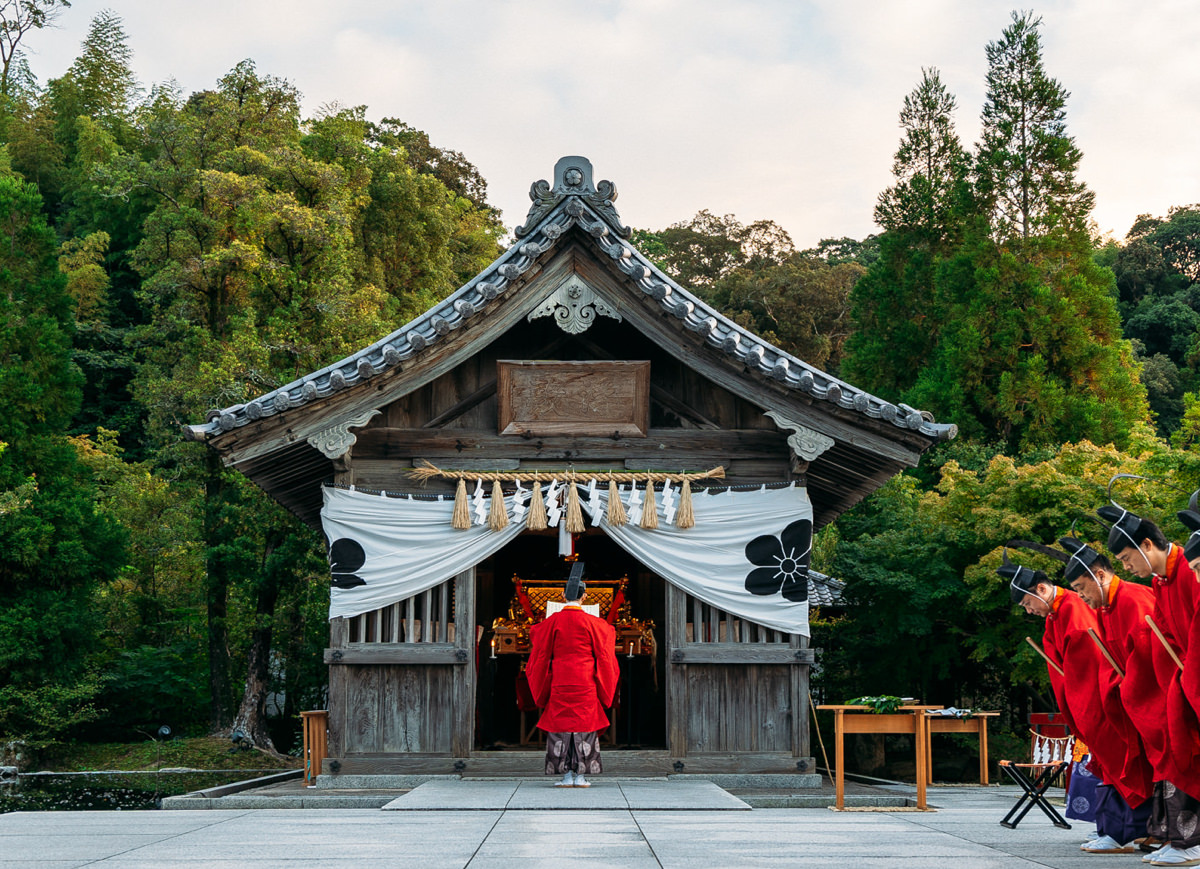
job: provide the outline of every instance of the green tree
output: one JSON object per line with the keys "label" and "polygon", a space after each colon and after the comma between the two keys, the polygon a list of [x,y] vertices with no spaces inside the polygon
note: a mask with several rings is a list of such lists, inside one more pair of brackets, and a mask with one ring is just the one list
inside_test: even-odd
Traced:
{"label": "green tree", "polygon": [[767,262],[735,270],[701,293],[704,298],[736,322],[788,352],[821,369],[836,371],[841,361],[843,346],[850,332],[849,303],[851,289],[866,270],[855,262],[832,263],[795,252],[782,262]]}
{"label": "green tree", "polygon": [[[1096,263],[1084,223],[1093,198],[1075,176],[1080,154],[1065,132],[1065,91],[1042,70],[1039,20],[1016,14],[1001,40],[988,44],[988,94],[983,116],[983,138],[975,161],[976,193],[971,196],[962,181],[966,165],[946,115],[954,106],[934,73],[927,72],[902,113],[907,135],[897,155],[897,185],[882,194],[877,216],[885,228],[880,260],[854,290],[855,334],[848,343],[846,371],[851,380],[955,422],[965,436],[996,442],[1014,450],[1085,439],[1123,444],[1149,411],[1131,347],[1121,334],[1112,272]],[[929,166],[938,166],[936,183],[925,178]]]}
{"label": "green tree", "polygon": [[1110,263],[1116,277],[1124,334],[1133,341],[1137,359],[1142,364],[1141,379],[1146,388],[1159,432],[1166,437],[1180,425],[1183,392],[1195,389],[1200,381],[1200,284],[1196,281],[1196,262],[1200,260],[1200,209],[1190,206],[1170,209],[1167,219],[1142,215],[1137,218],[1121,248],[1114,244],[1100,254],[1101,260]]}
{"label": "green tree", "polygon": [[63,434],[78,403],[80,375],[71,360],[72,303],[57,263],[55,238],[41,214],[41,200],[34,188],[9,173],[0,175],[0,348],[0,401],[6,409],[0,424],[0,440],[8,445],[0,454],[0,492],[18,492],[15,507],[0,513],[0,732],[44,741],[58,737],[71,725],[96,715],[93,702],[101,686],[88,666],[97,644],[96,623],[89,604],[93,587],[113,577],[122,557],[124,537],[118,525],[96,511],[92,480]]}
{"label": "green tree", "polygon": [[[287,81],[259,74],[248,60],[223,77],[215,89],[184,98],[168,90],[158,90],[138,116],[138,148],[101,147],[93,173],[113,199],[145,197],[147,212],[130,259],[141,279],[138,295],[147,322],[129,331],[141,360],[133,392],[146,411],[155,465],[196,489],[203,544],[211,727],[243,729],[258,745],[271,746],[262,704],[273,676],[268,664],[281,623],[289,640],[297,627],[280,619],[309,617],[296,598],[309,600],[312,582],[327,586],[319,540],[239,475],[178,437],[178,425],[203,418],[207,410],[245,401],[331,362],[391,331],[397,320],[441,299],[495,256],[500,228],[493,213],[452,192],[431,172],[417,171],[401,144],[378,141],[362,109],[331,111],[308,123],[300,120],[298,92]],[[245,687],[234,713],[235,686],[230,674],[233,660],[247,661]]]}
{"label": "green tree", "polygon": [[1161,251],[1163,265],[1193,283],[1200,282],[1200,205],[1189,205],[1170,208],[1166,220],[1141,215],[1128,235],[1129,241],[1144,240]]}
{"label": "green tree", "polygon": [[813,365],[836,370],[849,332],[848,301],[851,289],[865,270],[856,258],[870,255],[868,244],[848,239],[827,239],[811,251],[797,252],[787,232],[772,221],[761,220],[745,225],[732,215],[716,216],[705,210],[690,220],[657,232],[638,230],[633,242],[676,280],[742,326]]}
{"label": "green tree", "polygon": [[98,484],[98,512],[120,524],[129,536],[128,554],[118,576],[95,591],[93,610],[103,621],[104,647],[99,656],[108,678],[98,701],[105,711],[103,717],[86,729],[87,735],[124,741],[133,730],[151,732],[166,722],[179,734],[202,733],[207,727],[206,704],[203,548],[200,534],[202,505],[194,495],[194,488],[158,475],[150,462],[126,461],[115,432],[100,428],[95,437],[81,436],[71,439],[83,463],[91,470]]}
{"label": "green tree", "polygon": [[968,182],[969,160],[954,129],[955,100],[942,83],[937,69],[924,69],[921,83],[906,97],[899,118],[904,134],[892,165],[896,183],[881,193],[875,211],[876,222],[885,230],[879,241],[879,257],[851,294],[853,333],[847,343],[846,376],[858,385],[895,400],[911,387],[936,343],[945,313],[935,291],[935,274],[940,262],[960,243],[971,204]]}
{"label": "green tree", "polygon": [[68,0],[1,0],[0,5],[0,96],[10,97],[14,83],[14,74],[20,67],[23,57],[21,44],[27,34],[34,30],[39,30],[52,25],[65,9],[70,7]]}
{"label": "green tree", "polygon": [[[943,461],[930,488],[911,476],[897,477],[837,522],[839,541],[832,573],[846,581],[850,606],[842,619],[818,622],[812,642],[824,649],[822,683],[835,702],[864,693],[909,694],[930,702],[1008,710],[1007,724],[1023,732],[1026,712],[1052,710],[1044,665],[1021,640],[1038,626],[1010,602],[1006,583],[995,575],[1004,544],[1016,538],[1050,546],[1076,522],[1106,501],[1107,481],[1118,472],[1154,478],[1121,489],[1121,502],[1160,523],[1171,540],[1184,539],[1186,532],[1173,516],[1186,499],[1177,489],[1200,485],[1200,458],[1193,451],[1169,448],[1143,427],[1134,431],[1129,451],[1080,442],[1014,456],[986,452],[966,443],[953,448],[964,461]],[[1012,550],[1009,557],[1057,575],[1062,564],[1024,550]],[[1099,526],[1083,521],[1077,529],[1083,537],[1099,532]]]}
{"label": "green tree", "polygon": [[793,242],[785,230],[773,221],[762,220],[746,225],[732,215],[719,217],[704,209],[691,219],[672,225],[658,232],[638,231],[633,242],[684,287],[703,292],[736,270],[746,268],[756,268],[769,264],[781,264],[795,252]]}
{"label": "green tree", "polygon": [[1085,251],[1060,262],[1058,270],[1047,272],[996,245],[989,237],[976,237],[937,269],[938,293],[946,310],[938,341],[905,399],[913,405],[933,410],[941,418],[956,421],[964,435],[998,442],[1020,449],[1084,439],[1124,446],[1137,422],[1147,418],[1146,399],[1128,341],[1123,339],[1115,307],[1111,272],[1096,265]]}
{"label": "green tree", "polygon": [[1029,13],[1012,13],[1011,25],[1004,30],[1000,39],[987,45],[987,96],[982,115],[982,136],[977,155],[978,184],[984,201],[990,206],[993,235],[1000,242],[1027,242],[1039,236],[1086,233],[1086,222],[1094,203],[1094,196],[1076,176],[1081,153],[1066,132],[1065,107],[1069,93],[1043,70],[1040,19]]}
{"label": "green tree", "polygon": [[115,132],[118,125],[127,120],[140,90],[132,70],[132,53],[122,19],[113,10],[102,10],[92,20],[78,56],[68,70],[67,76],[73,79],[78,92],[79,110],[76,114],[88,116]]}
{"label": "green tree", "polygon": [[[230,724],[230,591],[239,586],[270,611],[280,591],[261,567],[267,551],[280,548],[275,536],[299,533],[312,545],[314,541],[218,462],[178,443],[178,425],[202,417],[206,409],[243,401],[316,368],[388,330],[381,316],[382,294],[373,287],[352,285],[354,187],[340,166],[311,159],[302,152],[297,92],[287,81],[259,75],[248,61],[223,78],[215,91],[198,94],[180,106],[164,94],[148,115],[146,136],[159,144],[149,158],[113,180],[149,191],[158,200],[143,226],[143,238],[133,253],[133,263],[142,276],[141,296],[149,312],[149,326],[135,333],[146,349],[135,387],[158,441],[157,463],[178,466],[205,496],[206,598],[212,728]],[[249,734],[262,744],[271,745],[263,721],[247,724]],[[268,653],[251,650],[252,663]],[[257,638],[269,648],[269,631]]]}
{"label": "green tree", "polygon": [[922,82],[905,98],[899,119],[904,134],[894,158],[893,171],[896,183],[880,194],[875,210],[875,221],[887,231],[903,232],[922,240],[929,246],[936,247],[948,240],[953,241],[961,219],[957,213],[961,208],[962,186],[969,170],[969,159],[955,130],[953,117],[957,107],[955,98],[945,87],[936,68],[922,69]]}

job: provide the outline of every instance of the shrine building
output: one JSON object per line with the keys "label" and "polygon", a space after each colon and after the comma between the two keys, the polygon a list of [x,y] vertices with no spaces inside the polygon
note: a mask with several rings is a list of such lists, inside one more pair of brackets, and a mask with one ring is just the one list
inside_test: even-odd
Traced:
{"label": "shrine building", "polygon": [[919,410],[876,398],[797,359],[735,324],[679,285],[628,243],[611,181],[594,182],[589,160],[565,156],[531,191],[532,207],[511,248],[454,294],[375,344],[247,403],[211,412],[207,423],[184,428],[326,538],[330,553],[329,746],[325,775],[539,774],[543,763],[534,707],[523,674],[530,627],[552,611],[572,562],[584,561],[588,606],[616,628],[621,681],[601,742],[606,774],[814,773],[809,734],[809,605],[829,600],[838,585],[808,569],[812,534],[957,431]]}

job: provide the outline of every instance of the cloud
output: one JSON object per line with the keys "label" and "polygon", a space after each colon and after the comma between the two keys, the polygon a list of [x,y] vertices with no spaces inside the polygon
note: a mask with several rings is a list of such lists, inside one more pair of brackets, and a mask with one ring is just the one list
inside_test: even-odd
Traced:
{"label": "cloud", "polygon": [[[736,4],[711,0],[367,0],[337,8],[310,0],[210,0],[202,4],[140,0],[76,0],[56,29],[33,34],[33,68],[44,79],[66,70],[93,14],[108,6],[124,18],[139,76],[147,83],[174,77],[188,91],[209,87],[243,57],[299,86],[310,114],[324,103],[367,104],[369,117],[397,117],[428,132],[435,143],[461,151],[480,168],[509,225],[522,222],[530,182],[548,176],[558,156],[575,152],[591,158],[599,175],[618,184],[622,217],[632,225],[659,228],[706,208],[748,220],[775,219],[804,247],[828,236],[863,236],[876,230],[870,217],[878,192],[891,182],[891,159],[901,135],[896,121],[903,97],[919,82],[921,67],[936,66],[959,102],[958,131],[968,145],[976,139],[986,71],[984,48],[1009,22],[1010,3],[936,0],[879,3],[862,0],[744,0]],[[1135,6],[1118,0],[1053,0],[1041,6],[1046,67],[1071,93],[1067,125],[1085,155],[1080,175],[1097,193],[1096,220],[1121,237],[1136,215],[1199,200],[1200,72],[1192,62],[1200,21],[1181,1],[1149,0]]]}

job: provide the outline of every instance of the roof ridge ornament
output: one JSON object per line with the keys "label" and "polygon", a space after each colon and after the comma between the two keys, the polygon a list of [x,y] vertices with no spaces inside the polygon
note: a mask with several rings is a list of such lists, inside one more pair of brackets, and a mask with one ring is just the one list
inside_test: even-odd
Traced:
{"label": "roof ridge ornament", "polygon": [[615,186],[611,181],[603,180],[597,184],[593,184],[593,166],[587,158],[580,156],[567,156],[558,160],[555,166],[553,187],[545,180],[534,181],[530,189],[531,206],[524,224],[514,230],[515,237],[521,238],[530,233],[542,219],[569,196],[577,196],[585,202],[623,238],[627,238],[633,233],[631,229],[623,225],[614,204],[618,194]]}

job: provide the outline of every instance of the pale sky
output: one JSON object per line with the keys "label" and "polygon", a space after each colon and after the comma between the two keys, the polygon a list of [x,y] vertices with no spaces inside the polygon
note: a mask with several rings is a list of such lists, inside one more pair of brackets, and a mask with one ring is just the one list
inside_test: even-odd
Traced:
{"label": "pale sky", "polygon": [[[987,42],[1000,38],[1014,4],[989,0],[535,0],[203,0],[75,0],[54,28],[27,36],[31,68],[42,82],[66,71],[95,13],[109,7],[122,17],[143,85],[174,78],[187,92],[207,88],[242,59],[253,58],[260,72],[287,78],[301,90],[309,116],[325,104],[366,105],[369,118],[396,117],[427,132],[434,144],[460,151],[480,169],[509,228],[524,221],[531,182],[550,177],[556,159],[567,154],[585,155],[621,195],[616,207],[627,224],[659,230],[700,210],[779,222],[803,248],[825,237],[863,237],[877,230],[871,216],[877,196],[890,182],[902,100],[920,81],[922,67],[936,67],[958,101],[957,126],[965,144],[975,143],[984,96]],[[1033,9],[1043,17],[1044,67],[1068,89],[1067,126],[1084,155],[1079,175],[1098,195],[1094,218],[1100,230],[1122,239],[1138,213],[1165,215],[1169,207],[1200,202],[1200,4],[1190,0],[1044,0]]]}

